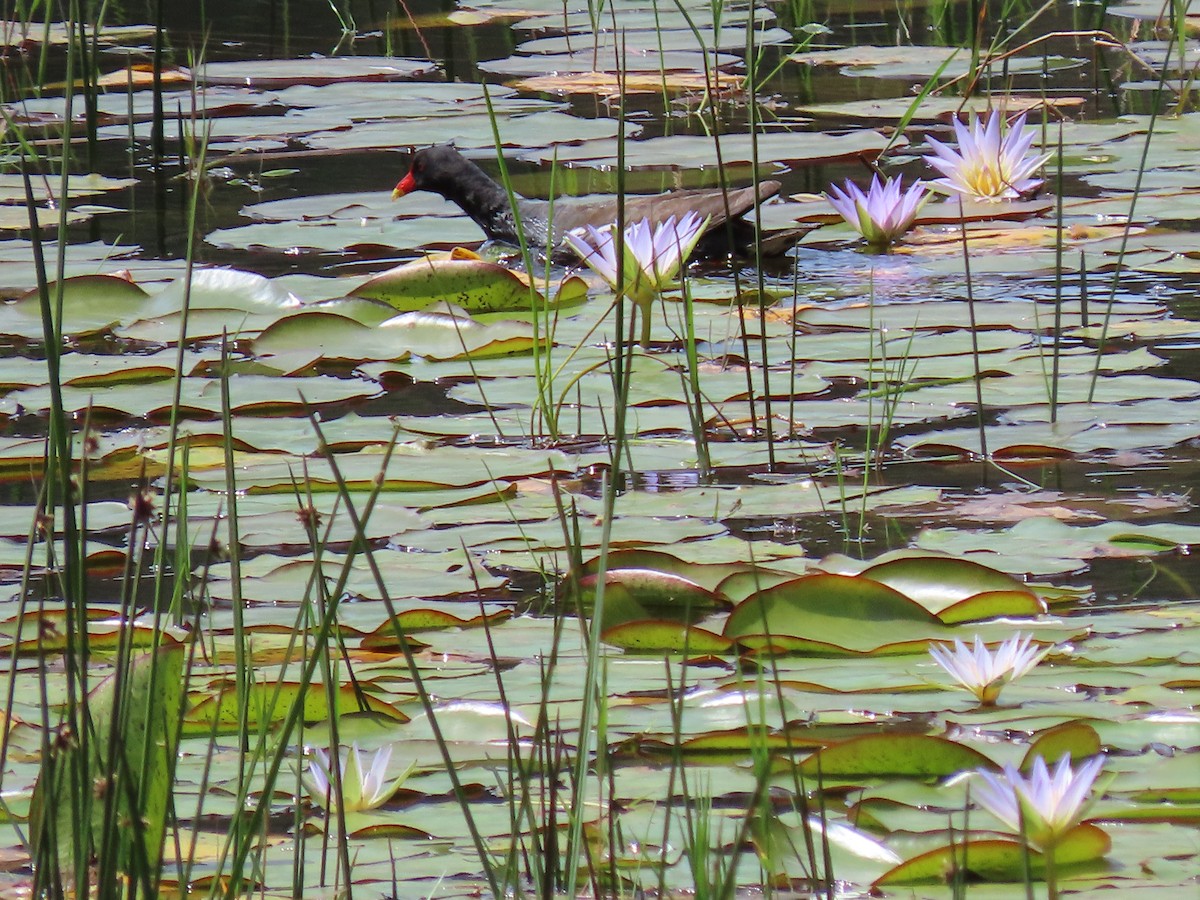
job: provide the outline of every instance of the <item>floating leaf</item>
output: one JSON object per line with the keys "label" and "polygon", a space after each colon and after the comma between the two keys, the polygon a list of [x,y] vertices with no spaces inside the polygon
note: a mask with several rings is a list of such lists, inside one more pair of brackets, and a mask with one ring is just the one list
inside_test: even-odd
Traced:
{"label": "floating leaf", "polygon": [[866,578],[828,574],[816,574],[801,577],[753,594],[735,607],[726,623],[724,634],[728,637],[769,643],[790,638],[842,648],[849,652],[867,652],[905,640],[919,642],[937,638],[945,639],[947,631],[939,619],[920,605],[890,587]]}
{"label": "floating leaf", "polygon": [[1045,730],[1036,735],[1019,767],[1027,773],[1035,758],[1040,758],[1051,768],[1065,755],[1069,755],[1074,762],[1096,756],[1103,750],[1100,737],[1092,726],[1084,722],[1066,722]]}
{"label": "floating leaf", "polygon": [[[866,568],[861,572],[861,576],[886,585],[919,602],[927,609],[936,613],[978,594],[1002,592],[995,602],[1001,606],[1006,599],[1015,595],[1027,594],[1035,606],[1038,599],[1027,591],[1021,582],[1007,574],[972,561],[946,557],[929,556],[894,559]],[[954,618],[963,622],[964,611],[960,610]]]}
{"label": "floating leaf", "polygon": [[670,93],[703,93],[711,90],[716,93],[733,93],[741,90],[745,78],[714,69],[710,74],[687,72],[664,72],[657,74],[626,73],[621,77],[614,73],[604,72],[583,72],[530,76],[514,82],[513,86],[524,91],[565,95],[594,94],[605,96],[625,95],[642,93],[661,94],[664,90]]}
{"label": "floating leaf", "polygon": [[[443,611],[428,609],[410,609],[402,611],[397,615],[396,620],[410,647],[415,651],[428,647],[425,643],[412,637],[412,633],[443,630],[455,628],[491,627],[511,618],[512,612],[504,610],[470,619],[464,619]],[[400,652],[400,642],[396,636],[396,630],[391,622],[384,622],[375,631],[363,636],[360,644],[361,648],[379,652]]]}
{"label": "floating leaf", "polygon": [[283,88],[292,85],[320,85],[350,82],[386,80],[417,77],[435,68],[433,63],[422,60],[406,60],[394,57],[314,57],[298,59],[258,59],[224,62],[208,62],[197,68],[193,74],[198,83],[249,86],[265,89]]}
{"label": "floating leaf", "polygon": [[[457,250],[448,257],[430,256],[390,270],[372,278],[351,292],[352,296],[381,300],[402,311],[418,311],[440,302],[451,302],[470,313],[528,312],[544,307],[546,301],[522,274],[482,259],[469,251]],[[569,278],[560,286],[553,305],[577,302],[586,294],[586,284],[579,278]]]}
{"label": "floating leaf", "polygon": [[895,776],[899,777],[942,778],[961,772],[982,768],[995,769],[995,764],[976,750],[959,743],[931,735],[886,733],[861,736],[823,749],[803,760],[800,765],[801,771],[808,777],[816,776],[842,778]]}
{"label": "floating leaf", "polygon": [[[694,621],[715,609],[728,608],[728,602],[688,579],[679,576],[647,569],[609,569],[604,576],[602,627],[607,629],[633,621],[661,618],[667,613],[682,621]],[[580,593],[579,602],[581,611],[590,612],[594,607],[598,590],[598,575],[588,575],[579,580]],[[572,598],[568,597],[565,602],[572,603]]]}
{"label": "floating leaf", "polygon": [[632,620],[605,629],[601,634],[601,640],[608,644],[632,653],[686,653],[690,655],[709,654],[720,655],[729,653],[734,643],[728,638],[700,628],[684,626],[677,622],[657,620]]}
{"label": "floating leaf", "polygon": [[[252,682],[246,700],[248,727],[253,730],[283,722],[292,704],[299,701],[303,704],[302,720],[307,723],[322,722],[331,715],[325,686],[320,684],[301,685],[293,682],[273,683]],[[219,682],[210,687],[207,695],[192,694],[193,704],[184,717],[184,735],[237,734],[239,719],[238,698],[233,683]],[[341,685],[335,692],[335,710],[338,715],[361,711],[360,699],[353,685]],[[398,723],[408,722],[408,716],[386,702],[368,694],[361,697],[368,711],[386,716]]]}
{"label": "floating leaf", "polygon": [[[1024,883],[1027,860],[1034,876],[1041,877],[1045,868],[1044,856],[1039,852],[1012,840],[969,840],[963,843],[926,852],[894,868],[874,882],[876,886],[891,885],[939,884],[952,877],[960,861],[965,857],[969,874],[977,879],[992,882]],[[1055,847],[1055,862],[1058,867],[1095,861],[1103,857],[1111,848],[1111,841],[1106,832],[1085,822],[1065,835]]]}
{"label": "floating leaf", "polygon": [[954,625],[1000,618],[1034,618],[1047,612],[1046,602],[1027,590],[1000,590],[982,592],[966,598],[941,610],[938,617],[947,625]]}
{"label": "floating leaf", "polygon": [[255,349],[268,365],[278,366],[285,372],[307,371],[315,362],[357,363],[370,360],[404,360],[415,354],[434,360],[470,358],[477,359],[529,351],[534,345],[532,327],[521,322],[497,322],[485,324],[476,321],[463,311],[430,311],[405,313],[373,326],[365,325],[339,315],[321,312],[304,312],[284,318],[266,328],[255,341]]}

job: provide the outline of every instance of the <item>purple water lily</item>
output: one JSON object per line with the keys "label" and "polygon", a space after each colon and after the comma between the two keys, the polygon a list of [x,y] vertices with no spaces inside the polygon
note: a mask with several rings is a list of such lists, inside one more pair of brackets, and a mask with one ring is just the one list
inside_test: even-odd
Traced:
{"label": "purple water lily", "polygon": [[907,190],[903,189],[902,178],[881,180],[875,175],[866,194],[850,181],[846,181],[844,189],[832,184],[826,196],[828,201],[844,220],[859,232],[867,243],[874,247],[882,249],[892,244],[910,229],[917,214],[928,198],[922,181],[916,181]]}
{"label": "purple water lily", "polygon": [[1088,795],[1103,766],[1104,758],[1099,756],[1086,761],[1078,770],[1072,769],[1070,755],[1063,755],[1051,774],[1042,756],[1035,757],[1027,777],[1011,764],[1005,766],[1000,775],[981,770],[977,773],[985,782],[974,789],[973,795],[978,802],[1017,834],[1023,831],[1030,844],[1042,850],[1052,849],[1059,840],[1079,823],[1090,806]]}
{"label": "purple water lily", "polygon": [[642,345],[649,343],[650,304],[662,291],[674,285],[675,278],[695,247],[708,221],[692,211],[677,219],[672,215],[655,227],[646,218],[626,226],[624,233],[623,284],[619,282],[615,223],[599,229],[589,224],[565,234],[566,243],[615,291],[628,297],[636,303],[642,316]]}

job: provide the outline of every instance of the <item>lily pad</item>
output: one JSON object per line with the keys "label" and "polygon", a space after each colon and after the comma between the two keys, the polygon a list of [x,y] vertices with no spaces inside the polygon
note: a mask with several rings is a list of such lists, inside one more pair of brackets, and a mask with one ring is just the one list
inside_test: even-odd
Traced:
{"label": "lily pad", "polygon": [[415,78],[430,73],[435,67],[433,63],[423,60],[406,60],[393,57],[313,57],[309,58],[208,62],[197,68],[193,75],[198,83],[207,84],[248,86],[268,90],[282,88],[297,84],[318,85],[358,81],[372,81]]}
{"label": "lily pad", "polygon": [[336,360],[353,363],[382,359],[405,359],[414,353],[433,359],[481,358],[529,351],[534,343],[531,326],[515,322],[479,323],[463,313],[428,311],[395,316],[375,326],[364,325],[341,316],[318,312],[306,312],[284,318],[265,329],[255,341],[255,349],[266,364],[279,366],[284,372],[295,372],[307,368],[317,361]]}
{"label": "lily pad", "polygon": [[[361,285],[352,292],[353,296],[381,300],[401,311],[420,310],[439,302],[450,302],[470,313],[529,312],[545,307],[546,301],[526,276],[465,251],[457,251],[448,257],[427,257],[382,273]],[[586,295],[586,285],[581,279],[572,277],[560,284],[552,304],[558,306],[579,303]]]}
{"label": "lily pad", "polygon": [[938,618],[919,604],[887,586],[861,577],[815,573],[761,591],[748,597],[736,606],[726,622],[724,633],[727,637],[769,644],[777,638],[795,638],[832,645],[850,651],[867,653],[901,641],[925,641],[946,635],[945,627]]}
{"label": "lily pad", "polygon": [[986,756],[962,744],[932,735],[910,734],[875,734],[856,738],[822,749],[801,761],[800,770],[808,777],[850,778],[892,776],[926,778],[948,777],[959,772],[982,768],[993,769],[994,765]]}
{"label": "lily pad", "polygon": [[[1025,881],[1026,860],[1035,877],[1044,874],[1045,862],[1041,852],[1027,848],[1017,841],[972,839],[964,843],[926,852],[894,868],[876,881],[877,885],[939,884],[945,881],[948,872],[954,872],[959,860],[966,856],[969,874],[989,882],[1020,883]],[[1085,823],[1078,826],[1062,838],[1055,848],[1055,863],[1058,867],[1095,861],[1103,857],[1112,848],[1111,840],[1105,832],[1096,826]]]}

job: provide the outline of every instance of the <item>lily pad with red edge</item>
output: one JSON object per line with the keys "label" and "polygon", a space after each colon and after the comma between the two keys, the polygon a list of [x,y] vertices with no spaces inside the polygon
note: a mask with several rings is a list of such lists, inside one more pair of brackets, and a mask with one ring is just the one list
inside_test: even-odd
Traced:
{"label": "lily pad with red edge", "polygon": [[288,316],[267,327],[254,342],[254,350],[268,366],[273,365],[288,373],[305,371],[316,361],[358,363],[368,361],[408,359],[413,353],[432,360],[469,358],[476,359],[529,351],[534,345],[532,327],[522,322],[479,323],[465,313],[425,311],[394,316],[374,327],[337,315],[321,312],[304,312]]}
{"label": "lily pad with red edge", "polygon": [[[401,839],[418,839],[425,845],[435,839],[434,835],[415,826],[400,823],[385,815],[368,812],[349,812],[345,812],[346,837],[359,839],[374,838]],[[305,822],[305,832],[310,835],[319,835],[324,833],[330,825],[337,823],[335,818],[326,819],[310,818]]]}
{"label": "lily pad with red edge", "polygon": [[759,591],[793,580],[798,576],[795,572],[770,569],[759,566],[735,572],[723,579],[716,588],[718,592],[735,602],[743,600]]}
{"label": "lily pad with red edge", "polygon": [[[478,616],[468,619],[459,617],[440,610],[428,609],[410,609],[398,613],[396,619],[409,644],[411,649],[422,649],[428,645],[412,637],[412,633],[442,630],[452,628],[467,628],[495,625],[511,617],[512,611],[502,610],[491,614]],[[396,630],[390,621],[386,621],[373,631],[363,636],[360,645],[363,649],[375,651],[400,651],[400,643],[396,636]]]}
{"label": "lily pad with red edge", "polygon": [[737,92],[743,87],[744,76],[726,73],[718,69],[708,74],[696,72],[668,72],[648,74],[622,74],[602,72],[587,72],[535,75],[518,80],[512,85],[523,91],[567,96],[585,94],[613,97],[640,93],[661,95],[665,91],[674,94]]}
{"label": "lily pad with red edge", "polygon": [[[325,686],[320,684],[301,685],[295,682],[253,682],[248,688],[247,709],[248,724],[254,728],[282,723],[293,703],[300,702],[303,708],[302,717],[305,722],[320,722],[328,719],[332,712],[342,715],[361,711],[360,698],[353,685],[342,685],[335,692],[335,707],[331,712]],[[211,734],[236,734],[239,727],[239,705],[235,688],[231,681],[220,680],[204,690],[189,693],[193,704],[184,716],[182,730],[183,736],[207,736]],[[406,723],[410,718],[397,708],[371,695],[364,695],[368,711],[386,716],[396,723]]]}
{"label": "lily pad with red edge", "polygon": [[[662,619],[667,616],[682,622],[694,622],[712,611],[730,607],[727,601],[686,578],[649,569],[613,569],[604,574],[602,621],[605,630],[633,621]],[[580,594],[579,601],[582,610],[589,613],[594,609],[599,585],[599,575],[588,575],[579,581]],[[569,596],[565,602],[571,604]]]}
{"label": "lily pad with red edge", "polygon": [[[951,879],[962,859],[966,857],[968,875],[978,880],[1002,883],[1024,883],[1026,860],[1033,875],[1040,878],[1045,872],[1045,860],[1043,854],[1015,840],[992,839],[988,840],[970,840],[929,851],[905,862],[886,873],[874,882],[873,887],[902,885],[939,884]],[[1111,850],[1111,840],[1106,832],[1094,825],[1083,823],[1066,834],[1056,846],[1054,857],[1060,876],[1064,874],[1063,867],[1091,863],[1101,859]]]}
{"label": "lily pad with red edge", "polygon": [[[619,47],[621,54],[647,54],[691,51],[699,44],[704,47],[722,51],[740,51],[746,46],[748,38],[745,27],[723,27],[718,31],[702,26],[694,31],[695,25],[676,29],[654,27],[640,30],[621,30],[619,37],[609,28],[589,39],[589,46],[597,54],[613,51],[614,47]],[[569,34],[535,38],[521,43],[514,49],[524,55],[545,55],[556,57],[572,52],[579,43],[579,36]],[[789,43],[793,40],[791,32],[781,28],[755,28],[753,41],[762,46],[770,44]]]}
{"label": "lily pad with red edge", "polygon": [[[65,334],[97,329],[106,325],[135,319],[148,302],[148,293],[128,278],[118,275],[81,275],[67,278],[62,282],[63,324]],[[38,290],[31,290],[12,303],[12,310],[40,321],[41,309]],[[52,303],[56,301],[57,283],[50,283],[48,288]]]}
{"label": "lily pad with red edge", "polygon": [[1073,761],[1085,759],[1099,754],[1103,750],[1101,740],[1095,729],[1089,724],[1079,721],[1069,721],[1044,730],[1035,735],[1020,765],[1021,771],[1028,772],[1034,760],[1039,757],[1043,759],[1047,766],[1053,766],[1065,755],[1070,755]]}
{"label": "lily pad with red edge", "polygon": [[800,768],[805,775],[842,778],[849,777],[864,777],[879,778],[889,776],[925,778],[943,778],[965,771],[983,768],[994,769],[996,765],[980,752],[963,744],[933,735],[882,733],[866,735],[827,747],[801,761]]}
{"label": "lily pad with red edge", "polygon": [[831,739],[828,733],[809,734],[807,729],[792,729],[791,734],[759,725],[753,725],[722,731],[715,731],[697,735],[684,741],[681,748],[687,753],[696,754],[737,752],[743,754],[760,747],[775,750],[801,749],[819,747]]}
{"label": "lily pad with red edge", "polygon": [[[738,638],[739,645],[745,648],[754,657],[768,657],[778,655],[798,655],[831,658],[846,658],[864,655],[871,651],[854,651],[833,643],[825,642],[790,636],[764,635],[748,635]],[[908,652],[918,652],[914,649]]]}
{"label": "lily pad with red edge", "polygon": [[[98,655],[124,647],[145,648],[152,649],[156,647],[180,642],[179,638],[150,625],[110,618],[88,623],[88,647]],[[3,646],[6,653],[19,656],[41,656],[61,654],[78,641],[78,636],[72,636],[69,640],[66,634],[51,633],[25,639]]]}
{"label": "lily pad with red edge", "polygon": [[[871,131],[857,131],[851,134],[837,135],[809,132],[767,133],[751,141],[748,135],[727,135],[722,139],[719,157],[711,139],[698,135],[674,135],[627,142],[625,148],[625,165],[637,168],[676,169],[697,168],[753,162],[789,162],[799,165],[822,165],[830,162],[857,159],[870,160],[882,152],[889,140],[881,134]],[[602,168],[616,165],[618,142],[614,139],[588,141],[576,146],[557,145],[553,150],[530,151],[521,158],[549,162],[555,158],[561,163]]]}
{"label": "lily pad with red edge", "polygon": [[[552,71],[560,74],[600,72],[616,72],[653,75],[665,72],[702,72],[708,69],[721,69],[741,65],[741,58],[731,53],[704,52],[699,50],[677,50],[662,52],[622,53],[618,55],[611,46],[599,49],[599,55],[588,42],[589,46],[558,54],[541,53],[536,55],[517,54],[503,59],[489,60],[478,63],[479,71],[508,78],[523,76],[540,76]],[[555,17],[561,18],[561,11]]]}
{"label": "lily pad with red edge", "polygon": [[1046,603],[1041,598],[1029,591],[986,591],[972,596],[946,607],[939,614],[939,618],[948,625],[952,625],[983,621],[1002,617],[1015,618],[1034,618],[1045,613],[1047,609]]}
{"label": "lily pad with red edge", "polygon": [[633,620],[604,630],[601,635],[601,641],[631,653],[677,653],[717,655],[729,653],[735,643],[728,638],[701,628],[686,626],[674,621],[652,620]]}
{"label": "lily pad with red edge", "polygon": [[[440,302],[451,302],[472,314],[528,312],[547,305],[545,297],[529,284],[527,276],[480,258],[469,251],[459,249],[446,256],[431,256],[394,268],[375,276],[353,290],[349,295],[380,300],[403,312],[421,310]],[[586,282],[573,275],[560,284],[551,307],[560,307],[581,302],[586,298]]]}
{"label": "lily pad with red edge", "polygon": [[861,577],[820,573],[798,578],[756,593],[737,605],[727,619],[724,635],[738,639],[753,638],[776,644],[792,640],[828,644],[850,653],[868,653],[884,645],[947,638],[950,631],[940,620],[921,605],[883,583]]}
{"label": "lily pad with red edge", "polygon": [[938,613],[952,605],[973,596],[986,592],[1002,592],[1029,593],[1022,583],[1012,576],[973,561],[950,557],[928,556],[887,560],[862,570],[861,576],[891,587],[934,613]]}
{"label": "lily pad with red edge", "polygon": [[917,124],[928,124],[973,112],[982,114],[999,105],[1011,115],[1044,108],[1060,108],[1069,111],[1082,107],[1086,101],[1082,98],[1066,97],[1055,100],[1037,96],[1024,97],[1012,95],[1000,96],[990,93],[969,98],[926,96],[914,109],[913,98],[908,96],[889,98],[845,101],[794,107],[795,112],[820,118],[865,123],[892,123],[902,120]]}
{"label": "lily pad with red edge", "polygon": [[[718,594],[722,593],[719,587],[731,574],[754,571],[755,567],[748,563],[735,562],[721,563],[708,563],[686,560],[666,551],[637,548],[621,548],[610,551],[606,557],[607,570],[626,569],[649,569],[682,577]],[[600,557],[596,556],[586,562],[583,567],[583,574],[595,574],[599,571]]]}

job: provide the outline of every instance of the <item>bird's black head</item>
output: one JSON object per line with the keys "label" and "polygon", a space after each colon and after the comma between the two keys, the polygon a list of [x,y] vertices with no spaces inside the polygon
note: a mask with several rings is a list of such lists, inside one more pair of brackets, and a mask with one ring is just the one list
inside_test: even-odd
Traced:
{"label": "bird's black head", "polygon": [[409,171],[393,190],[393,200],[415,191],[421,190],[434,192],[448,198],[462,194],[462,181],[484,175],[474,163],[465,158],[451,144],[441,144],[416,151],[412,156]]}

